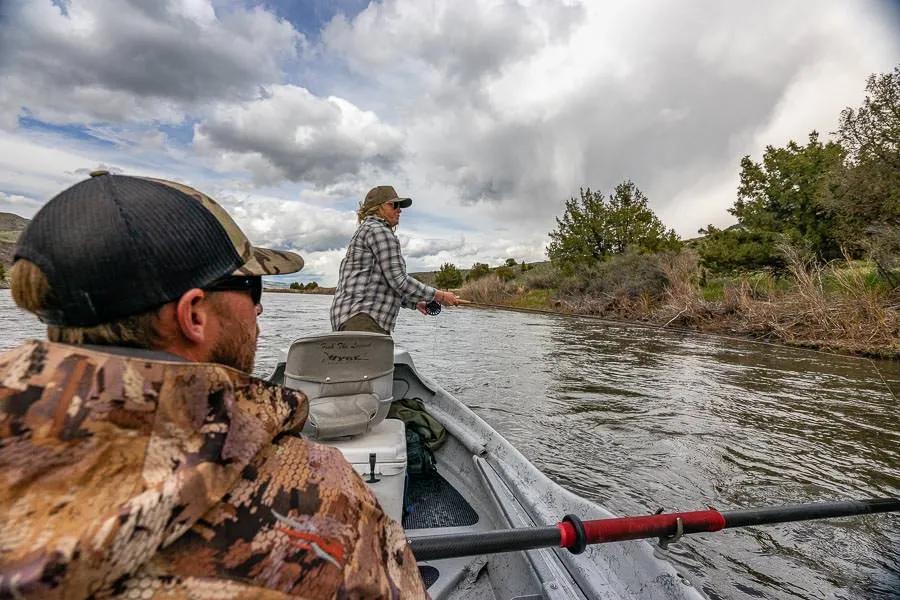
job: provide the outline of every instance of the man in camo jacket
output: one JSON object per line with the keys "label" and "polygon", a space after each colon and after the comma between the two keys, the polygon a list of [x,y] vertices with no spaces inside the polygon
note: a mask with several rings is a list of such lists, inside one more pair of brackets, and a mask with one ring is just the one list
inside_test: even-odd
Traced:
{"label": "man in camo jacket", "polygon": [[174,182],[94,172],[91,178],[64,191],[42,208],[20,238],[11,275],[14,300],[48,325],[48,341],[30,341],[0,356],[0,598],[287,598],[425,598],[422,581],[400,525],[386,516],[363,481],[336,450],[297,437],[309,409],[304,394],[250,377],[256,344],[262,275],[295,272],[304,264],[297,254],[253,247],[224,210],[207,196]]}

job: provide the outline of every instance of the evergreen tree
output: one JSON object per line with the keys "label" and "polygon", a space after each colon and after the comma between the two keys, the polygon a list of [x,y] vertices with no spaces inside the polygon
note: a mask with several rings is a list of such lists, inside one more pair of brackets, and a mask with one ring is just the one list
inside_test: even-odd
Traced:
{"label": "evergreen tree", "polygon": [[700,241],[698,250],[701,264],[712,272],[734,272],[767,268],[779,270],[785,265],[777,249],[778,235],[770,232],[752,232],[740,226],[732,227],[722,230],[710,225],[706,228],[698,231],[706,236]]}
{"label": "evergreen tree", "polygon": [[[767,146],[761,163],[754,163],[748,155],[742,159],[738,198],[729,212],[737,217],[740,225],[749,233],[764,237],[777,236],[792,244],[804,246],[822,258],[829,259],[840,256],[839,244],[836,238],[836,214],[825,201],[826,197],[834,192],[838,173],[844,157],[844,149],[835,142],[821,143],[817,132],[813,131],[806,146],[802,146],[791,140],[784,149]],[[770,260],[777,261],[774,250]]]}
{"label": "evergreen tree", "polygon": [[580,199],[573,198],[567,199],[564,215],[556,219],[557,228],[550,233],[551,242],[548,247],[548,255],[553,263],[559,266],[564,272],[571,273],[579,266],[593,263],[615,254],[621,254],[630,248],[640,252],[650,253],[680,247],[680,241],[672,229],[668,230],[649,207],[647,197],[630,181],[625,181],[617,186],[608,200],[599,192],[592,192],[589,188],[580,190]]}
{"label": "evergreen tree", "polygon": [[457,288],[463,283],[463,277],[461,271],[454,265],[450,263],[443,263],[435,277],[435,286],[442,289]]}
{"label": "evergreen tree", "polygon": [[829,204],[839,217],[838,237],[843,245],[853,248],[865,249],[884,268],[897,266],[900,256],[897,233],[900,229],[900,67],[896,67],[892,73],[872,75],[868,78],[864,102],[858,109],[848,108],[841,113],[838,135],[841,144],[847,152],[847,159],[841,172],[837,192],[829,197]]}
{"label": "evergreen tree", "polygon": [[480,263],[476,262],[472,267],[466,276],[466,281],[473,281],[485,276],[490,273],[490,266],[484,263]]}

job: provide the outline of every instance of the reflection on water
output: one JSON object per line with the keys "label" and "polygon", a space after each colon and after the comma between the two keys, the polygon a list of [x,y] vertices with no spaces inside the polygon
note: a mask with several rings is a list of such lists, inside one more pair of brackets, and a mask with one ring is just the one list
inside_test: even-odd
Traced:
{"label": "reflection on water", "polygon": [[[409,350],[417,366],[470,406],[556,481],[618,513],[649,513],[658,508],[692,510],[711,505],[723,510],[797,502],[900,495],[900,410],[890,388],[900,389],[899,365],[726,339],[612,324],[594,320],[458,308],[430,318],[404,310],[394,339]],[[682,568],[710,598],[823,598],[862,599],[900,597],[900,515],[891,514],[743,529],[691,537],[661,553]],[[290,341],[299,335],[327,331],[330,296],[265,294],[257,365],[260,375],[269,371]],[[27,337],[40,337],[42,331],[35,319],[24,317],[11,305],[8,292],[0,292],[0,317],[4,325],[0,347],[7,349]]]}

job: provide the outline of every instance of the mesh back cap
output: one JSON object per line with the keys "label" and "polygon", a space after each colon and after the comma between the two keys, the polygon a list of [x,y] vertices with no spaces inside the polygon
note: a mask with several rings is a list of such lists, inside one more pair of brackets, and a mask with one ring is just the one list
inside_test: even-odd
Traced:
{"label": "mesh back cap", "polygon": [[183,184],[158,179],[117,175],[97,170],[91,177],[61,192],[40,209],[19,238],[13,260],[28,259],[45,273],[60,308],[37,314],[44,323],[65,326],[92,326],[142,312],[176,299],[189,289],[204,286],[226,275],[271,275],[297,272],[303,267],[303,259],[295,253],[254,247],[224,209],[208,196]]}

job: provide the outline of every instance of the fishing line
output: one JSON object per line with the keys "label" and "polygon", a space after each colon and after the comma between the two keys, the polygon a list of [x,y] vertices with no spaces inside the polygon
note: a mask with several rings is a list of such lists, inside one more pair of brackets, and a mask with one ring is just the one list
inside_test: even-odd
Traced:
{"label": "fishing line", "polygon": [[870,357],[869,361],[877,374],[895,401],[897,400],[897,396],[895,395],[891,385],[888,384],[884,376],[881,372],[874,360],[873,361]]}

